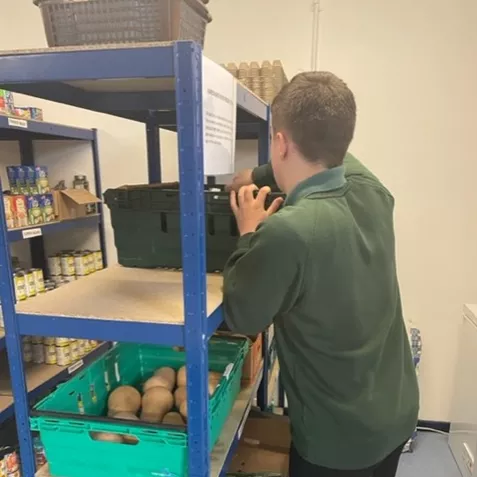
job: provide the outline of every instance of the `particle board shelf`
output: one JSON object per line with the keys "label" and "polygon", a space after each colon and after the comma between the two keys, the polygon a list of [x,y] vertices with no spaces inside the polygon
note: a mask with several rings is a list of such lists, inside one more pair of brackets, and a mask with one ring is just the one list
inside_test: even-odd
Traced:
{"label": "particle board shelf", "polygon": [[[184,325],[183,285],[182,272],[157,269],[142,269],[113,266],[107,269],[71,283],[66,287],[62,287],[30,301],[26,301],[17,305],[17,313],[54,316],[59,319],[70,317],[98,320],[126,321],[140,323],[156,323]],[[222,303],[222,277],[218,275],[209,275],[207,286],[207,307],[209,315]]]}

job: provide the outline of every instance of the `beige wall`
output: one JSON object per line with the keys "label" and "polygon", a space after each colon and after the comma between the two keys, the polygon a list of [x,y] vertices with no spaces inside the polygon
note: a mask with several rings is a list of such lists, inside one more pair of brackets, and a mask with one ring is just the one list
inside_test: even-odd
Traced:
{"label": "beige wall", "polygon": [[[464,302],[477,302],[477,280],[472,272],[477,260],[477,223],[474,212],[477,190],[473,184],[477,169],[474,150],[477,71],[475,56],[477,42],[475,25],[476,7],[474,0],[430,0],[390,2],[379,0],[322,0],[319,55],[321,68],[331,70],[342,76],[355,91],[359,107],[359,122],[352,150],[383,179],[396,196],[396,227],[399,271],[406,317],[423,330],[424,356],[421,375],[422,391],[422,419],[448,420],[461,307]],[[214,19],[208,30],[205,53],[218,62],[281,58],[290,76],[311,66],[311,0],[211,0],[210,9]],[[48,120],[100,129],[103,188],[127,182],[140,182],[146,179],[144,128],[136,123],[34,100],[30,102],[44,106]],[[44,47],[44,37],[38,13],[30,0],[2,0],[2,11],[9,15],[0,32],[0,48]],[[165,179],[177,178],[175,134],[163,134]],[[253,163],[255,144],[249,143],[240,150],[240,164]],[[109,232],[109,249],[114,250]]]}
{"label": "beige wall", "polygon": [[[466,302],[477,302],[477,280],[472,271],[477,264],[477,222],[475,213],[477,164],[474,143],[477,131],[475,116],[477,109],[477,68],[476,3],[472,0],[430,0],[390,2],[379,0],[321,0],[319,66],[343,77],[356,94],[359,110],[358,128],[351,149],[389,186],[396,198],[396,227],[399,272],[406,317],[422,329],[424,350],[421,372],[422,405],[421,418],[443,420],[449,419],[453,372],[462,304]],[[211,11],[214,18],[207,35],[206,54],[218,62],[281,58],[290,76],[311,66],[312,1],[242,0],[238,2],[211,0]]]}

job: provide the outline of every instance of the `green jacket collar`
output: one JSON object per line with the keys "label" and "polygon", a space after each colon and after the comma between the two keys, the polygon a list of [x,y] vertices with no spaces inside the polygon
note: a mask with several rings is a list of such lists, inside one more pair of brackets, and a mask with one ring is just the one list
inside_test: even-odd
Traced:
{"label": "green jacket collar", "polygon": [[327,192],[341,188],[346,184],[345,171],[345,166],[341,166],[323,171],[308,178],[300,183],[291,191],[286,200],[285,205],[292,205],[302,198],[316,192]]}

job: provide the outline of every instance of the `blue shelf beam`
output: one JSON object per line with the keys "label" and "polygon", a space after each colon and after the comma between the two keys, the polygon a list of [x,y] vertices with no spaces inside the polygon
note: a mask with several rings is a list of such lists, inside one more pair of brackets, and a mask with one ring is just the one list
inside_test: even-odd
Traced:
{"label": "blue shelf beam", "polygon": [[0,140],[20,140],[26,137],[31,140],[79,140],[94,141],[94,132],[90,129],[77,128],[40,121],[26,120],[19,118],[4,116],[0,115]]}
{"label": "blue shelf beam", "polygon": [[[0,55],[0,88],[82,108],[114,115],[147,123],[151,110],[160,112],[157,125],[165,127],[175,124],[167,113],[176,110],[174,76],[178,77],[177,66],[174,62],[174,51],[175,45],[168,42],[129,48],[100,47],[96,49],[61,51],[46,49],[20,54]],[[266,120],[268,105],[239,83],[237,92],[237,100],[239,121],[249,121]],[[193,47],[194,43],[188,41],[176,43]],[[123,80],[118,90],[118,80]]]}
{"label": "blue shelf beam", "polygon": [[35,226],[31,226],[19,229],[10,229],[7,234],[9,242],[13,242],[25,240],[24,233],[33,230],[41,229],[41,234],[46,235],[76,228],[94,227],[101,223],[101,217],[98,213],[94,215],[80,218],[48,223]]}

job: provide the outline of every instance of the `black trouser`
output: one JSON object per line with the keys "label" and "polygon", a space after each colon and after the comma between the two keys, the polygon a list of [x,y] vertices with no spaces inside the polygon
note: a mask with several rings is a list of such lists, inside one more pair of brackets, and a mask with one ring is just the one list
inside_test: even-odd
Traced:
{"label": "black trouser", "polygon": [[289,477],[395,477],[397,472],[398,465],[404,444],[401,445],[386,458],[381,462],[370,468],[359,470],[335,470],[312,464],[304,460],[298,453],[292,443],[290,452]]}

